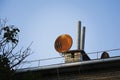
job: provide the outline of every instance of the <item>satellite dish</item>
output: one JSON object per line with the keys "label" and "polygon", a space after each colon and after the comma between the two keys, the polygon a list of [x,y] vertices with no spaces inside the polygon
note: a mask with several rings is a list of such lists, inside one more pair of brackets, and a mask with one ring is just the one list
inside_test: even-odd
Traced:
{"label": "satellite dish", "polygon": [[67,34],[63,34],[59,36],[55,41],[54,48],[55,46],[56,51],[60,52],[58,53],[63,53],[68,51],[71,47],[72,45],[72,41],[73,43],[71,36]]}

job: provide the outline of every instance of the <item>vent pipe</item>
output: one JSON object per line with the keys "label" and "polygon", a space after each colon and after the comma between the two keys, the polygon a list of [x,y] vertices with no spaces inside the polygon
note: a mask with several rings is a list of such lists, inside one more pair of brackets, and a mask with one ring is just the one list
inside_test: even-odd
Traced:
{"label": "vent pipe", "polygon": [[84,50],[85,40],[85,26],[83,26],[81,36],[80,49],[80,50]]}
{"label": "vent pipe", "polygon": [[78,21],[78,27],[77,40],[77,49],[80,50],[80,47],[81,43],[80,45],[81,41],[81,21]]}

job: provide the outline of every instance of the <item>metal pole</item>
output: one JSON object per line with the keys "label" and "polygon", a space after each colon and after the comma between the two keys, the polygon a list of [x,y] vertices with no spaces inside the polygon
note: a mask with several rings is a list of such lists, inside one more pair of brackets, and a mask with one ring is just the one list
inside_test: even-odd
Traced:
{"label": "metal pole", "polygon": [[80,48],[82,50],[84,50],[85,40],[85,26],[83,26],[82,31],[81,38],[81,42],[80,45],[81,43]]}
{"label": "metal pole", "polygon": [[38,60],[38,68],[40,65],[40,60]]}
{"label": "metal pole", "polygon": [[81,21],[78,21],[78,27],[77,40],[77,49],[80,50],[80,46],[81,38],[80,40],[81,36]]}

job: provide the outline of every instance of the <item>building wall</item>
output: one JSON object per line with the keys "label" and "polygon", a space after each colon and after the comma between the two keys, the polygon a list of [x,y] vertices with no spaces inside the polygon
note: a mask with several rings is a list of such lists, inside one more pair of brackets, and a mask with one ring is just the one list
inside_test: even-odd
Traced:
{"label": "building wall", "polygon": [[90,61],[86,61],[82,63],[83,62],[77,62],[76,65],[71,63],[64,64],[60,65],[56,65],[55,67],[55,64],[52,68],[50,65],[48,69],[48,67],[39,69],[29,69],[24,71],[24,70],[20,72],[17,72],[15,78],[15,80],[17,79],[18,80],[120,80],[120,57],[114,57],[116,58],[103,59]]}
{"label": "building wall", "polygon": [[17,75],[16,78],[18,80],[120,80],[120,68],[116,68],[114,69],[106,69],[94,70],[80,71],[79,70],[75,72],[63,73],[59,73],[59,71],[54,73],[57,73],[55,74],[47,74],[43,75],[42,76],[41,71],[33,72],[27,71],[29,72],[22,73]]}
{"label": "building wall", "polygon": [[120,69],[118,68],[116,69],[114,69],[110,70],[112,69],[104,70],[105,69],[101,70],[89,71],[75,72],[77,73],[72,72],[74,73],[70,72],[72,73],[63,74],[59,74],[47,76],[46,77],[44,76],[41,77],[41,80],[120,80]]}

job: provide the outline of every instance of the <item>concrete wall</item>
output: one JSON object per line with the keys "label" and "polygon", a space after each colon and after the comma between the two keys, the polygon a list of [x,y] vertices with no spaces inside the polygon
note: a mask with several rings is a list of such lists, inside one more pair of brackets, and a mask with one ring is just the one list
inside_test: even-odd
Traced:
{"label": "concrete wall", "polygon": [[53,72],[57,74],[47,74],[43,75],[42,76],[41,71],[32,72],[28,71],[24,73],[21,73],[18,75],[16,77],[17,80],[120,80],[120,68],[115,68],[113,69],[105,69],[93,70],[79,71],[79,70],[74,72],[70,71],[72,72],[66,72],[68,73],[63,72],[65,73],[60,73],[59,71],[57,72]]}
{"label": "concrete wall", "polygon": [[118,68],[116,69],[112,70],[114,69],[110,70],[111,69],[105,70],[104,69],[102,70],[88,71],[79,72],[73,73],[75,72],[71,73],[73,72],[65,74],[61,74],[57,75],[59,74],[47,76],[46,77],[44,76],[41,77],[41,80],[120,80],[120,69]]}

